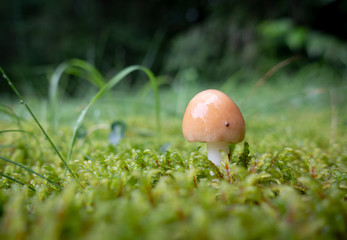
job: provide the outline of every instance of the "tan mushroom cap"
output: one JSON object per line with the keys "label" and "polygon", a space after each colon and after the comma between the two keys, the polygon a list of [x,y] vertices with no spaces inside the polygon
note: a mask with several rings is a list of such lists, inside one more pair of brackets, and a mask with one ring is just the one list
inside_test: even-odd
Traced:
{"label": "tan mushroom cap", "polygon": [[220,142],[237,143],[243,141],[245,134],[245,121],[238,107],[227,95],[220,91],[211,89],[200,92],[192,98],[187,107],[183,118],[182,127],[183,134],[187,141],[192,142]]}

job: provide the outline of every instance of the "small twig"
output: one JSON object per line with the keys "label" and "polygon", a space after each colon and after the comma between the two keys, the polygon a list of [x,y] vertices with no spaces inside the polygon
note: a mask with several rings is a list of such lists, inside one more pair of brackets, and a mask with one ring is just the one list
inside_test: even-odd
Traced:
{"label": "small twig", "polygon": [[331,109],[331,122],[330,133],[329,144],[330,146],[335,143],[336,139],[338,123],[338,119],[337,102],[337,98],[335,89],[331,88],[330,87],[329,93],[330,97]]}
{"label": "small twig", "polygon": [[262,78],[257,81],[257,82],[249,92],[242,103],[243,104],[245,104],[254,93],[265,83],[268,78],[269,78],[276,72],[280,69],[287,65],[296,60],[301,56],[299,55],[295,55],[291,57],[282,61],[274,66],[267,72],[265,74]]}

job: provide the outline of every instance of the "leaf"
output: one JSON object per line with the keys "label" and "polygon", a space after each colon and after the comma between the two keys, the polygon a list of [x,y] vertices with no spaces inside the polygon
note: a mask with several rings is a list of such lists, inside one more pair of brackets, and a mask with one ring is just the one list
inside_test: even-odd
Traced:
{"label": "leaf", "polygon": [[119,144],[120,141],[123,137],[124,139],[125,129],[126,131],[126,126],[125,122],[118,120],[120,121],[116,121],[111,124],[111,132],[109,136],[109,140],[110,144],[115,145]]}
{"label": "leaf", "polygon": [[248,142],[245,142],[244,145],[244,149],[243,153],[239,156],[239,162],[238,160],[237,165],[239,165],[245,167],[247,169],[248,166],[250,161],[251,161],[250,150],[249,151],[249,146]]}

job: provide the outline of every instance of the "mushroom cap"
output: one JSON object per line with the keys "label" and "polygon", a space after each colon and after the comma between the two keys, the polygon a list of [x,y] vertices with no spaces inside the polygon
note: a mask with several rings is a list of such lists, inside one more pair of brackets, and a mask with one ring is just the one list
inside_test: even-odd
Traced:
{"label": "mushroom cap", "polygon": [[237,105],[225,94],[218,90],[210,89],[201,92],[194,96],[187,106],[183,119],[182,126],[183,135],[188,142],[218,142],[237,143],[243,141],[245,134],[245,121]]}

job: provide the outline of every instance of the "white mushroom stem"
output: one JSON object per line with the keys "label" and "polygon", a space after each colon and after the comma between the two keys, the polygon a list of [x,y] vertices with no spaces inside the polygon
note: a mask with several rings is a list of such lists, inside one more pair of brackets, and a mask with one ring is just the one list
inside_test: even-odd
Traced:
{"label": "white mushroom stem", "polygon": [[222,158],[220,152],[220,151],[224,151],[227,155],[231,152],[229,152],[229,147],[227,142],[207,142],[207,153],[208,159],[212,162],[218,167],[222,166],[221,165]]}

